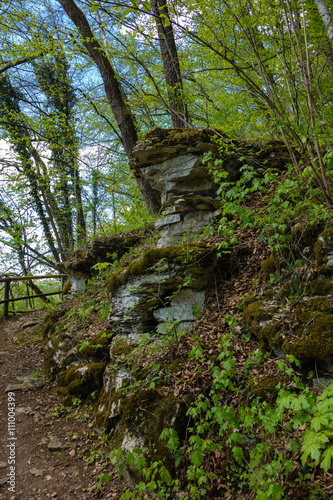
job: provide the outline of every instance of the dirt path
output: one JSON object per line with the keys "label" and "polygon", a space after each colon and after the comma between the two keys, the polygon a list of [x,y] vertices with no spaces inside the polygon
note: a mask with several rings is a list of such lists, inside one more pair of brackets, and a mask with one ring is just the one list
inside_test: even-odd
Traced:
{"label": "dirt path", "polygon": [[[115,471],[108,456],[110,450],[91,427],[92,415],[91,407],[79,405],[68,411],[62,405],[62,401],[55,391],[55,385],[46,381],[43,376],[43,356],[41,348],[41,341],[34,330],[42,320],[42,312],[33,312],[23,316],[0,320],[0,489],[0,499],[13,500],[76,499],[80,500],[97,498],[119,500],[125,485],[117,479]],[[101,474],[107,473],[111,480],[108,484],[102,483],[102,488],[97,492]]]}

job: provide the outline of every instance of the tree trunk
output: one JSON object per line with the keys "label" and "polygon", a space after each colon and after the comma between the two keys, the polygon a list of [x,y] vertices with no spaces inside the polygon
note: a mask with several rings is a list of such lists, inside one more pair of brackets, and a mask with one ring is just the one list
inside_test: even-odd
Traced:
{"label": "tree trunk", "polygon": [[178,56],[177,48],[175,43],[174,34],[167,5],[166,0],[151,0],[151,6],[153,14],[155,18],[164,70],[165,79],[168,89],[168,95],[172,121],[174,127],[188,127],[188,114],[187,107],[183,99],[183,91],[182,80]]}
{"label": "tree trunk", "polygon": [[[106,95],[119,128],[121,133],[123,146],[128,157],[130,159],[138,138],[132,113],[124,99],[121,87],[116,74],[103,48],[95,38],[88,22],[82,10],[77,6],[73,0],[58,0],[66,13],[79,30],[83,40],[83,45],[97,66],[103,80]],[[150,214],[157,214],[161,208],[160,195],[152,188],[150,184],[137,178],[140,190],[147,207]]]}
{"label": "tree trunk", "polygon": [[332,46],[333,48],[333,30],[332,17],[330,12],[329,11],[325,2],[325,0],[315,0],[316,5],[323,22],[326,29],[327,35],[329,39]]}

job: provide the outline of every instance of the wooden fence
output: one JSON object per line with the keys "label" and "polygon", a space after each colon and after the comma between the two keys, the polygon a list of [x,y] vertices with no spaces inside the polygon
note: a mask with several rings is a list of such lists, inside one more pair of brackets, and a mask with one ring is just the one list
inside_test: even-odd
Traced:
{"label": "wooden fence", "polygon": [[[62,297],[64,283],[67,276],[66,274],[58,274],[56,275],[46,275],[28,276],[12,277],[4,278],[0,279],[0,283],[4,283],[4,299],[0,301],[0,304],[4,304],[4,315],[6,318],[9,314],[9,303],[24,300],[45,297],[58,294]],[[53,278],[61,279],[61,290],[54,292],[50,292],[38,294],[23,296],[25,297],[10,298],[10,287],[12,282],[24,281],[28,281],[46,279],[50,279]]]}

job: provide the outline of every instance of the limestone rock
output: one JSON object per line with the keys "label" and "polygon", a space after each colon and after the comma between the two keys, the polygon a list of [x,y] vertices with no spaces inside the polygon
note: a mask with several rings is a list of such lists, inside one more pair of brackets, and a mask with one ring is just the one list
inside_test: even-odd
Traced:
{"label": "limestone rock", "polygon": [[168,325],[176,321],[179,322],[176,327],[180,329],[191,329],[194,323],[202,313],[204,309],[205,296],[205,292],[201,291],[193,291],[195,290],[185,288],[176,293],[175,295],[171,300],[169,307],[161,308],[153,312],[154,318],[158,321],[159,325],[157,331],[163,333],[168,333]]}
{"label": "limestone rock", "polygon": [[319,235],[317,242],[314,246],[316,253],[316,268],[319,279],[314,279],[307,284],[306,290],[310,296],[297,301],[294,308],[293,328],[285,326],[290,324],[290,310],[285,311],[281,302],[293,292],[293,282],[291,281],[284,286],[277,296],[272,289],[268,300],[259,297],[245,304],[243,312],[243,320],[248,329],[259,338],[263,347],[269,348],[282,355],[291,354],[304,363],[315,363],[323,370],[333,373],[333,234],[333,228],[328,228]]}
{"label": "limestone rock", "polygon": [[[132,247],[140,243],[144,236],[137,231],[130,231],[126,233],[111,235],[93,239],[76,249],[67,261],[58,264],[58,268],[63,272],[73,277],[78,278],[88,277],[94,274],[93,266],[97,264],[106,262],[111,263],[122,256]],[[146,234],[150,231],[146,229]]]}
{"label": "limestone rock", "polygon": [[[186,289],[203,292],[210,286],[213,276],[222,275],[228,275],[229,270],[228,265],[229,259],[226,255],[219,261],[213,248],[208,248],[203,245],[185,245],[181,246],[171,246],[147,251],[141,259],[132,263],[129,267],[119,271],[112,276],[108,283],[108,288],[110,299],[110,310],[108,319],[111,330],[116,330],[118,334],[123,335],[133,334],[138,335],[155,331],[158,321],[158,313],[154,310],[166,307],[171,296],[186,285]],[[179,295],[179,300],[187,294],[189,307],[193,305],[190,298],[195,296],[194,292],[188,291]],[[176,307],[180,310],[180,306],[175,296],[170,312],[174,312]],[[199,303],[202,304],[203,296],[197,293],[196,297],[200,297]]]}
{"label": "limestone rock", "polygon": [[47,447],[49,451],[59,451],[65,448],[69,447],[69,445],[67,444],[62,443],[58,437],[56,436],[51,436],[50,435],[49,440]]}

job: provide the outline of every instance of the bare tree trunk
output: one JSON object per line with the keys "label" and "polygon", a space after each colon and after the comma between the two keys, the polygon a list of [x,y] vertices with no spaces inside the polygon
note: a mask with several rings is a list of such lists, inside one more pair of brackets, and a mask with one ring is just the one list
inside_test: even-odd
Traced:
{"label": "bare tree trunk", "polygon": [[82,240],[83,241],[86,236],[86,226],[82,200],[81,191],[81,186],[78,167],[74,165],[73,169],[73,179],[75,199],[76,209],[76,214],[77,236],[77,241],[78,245]]}
{"label": "bare tree trunk", "polygon": [[153,14],[155,18],[164,70],[165,79],[168,89],[168,95],[171,113],[172,122],[174,127],[189,127],[189,121],[187,108],[183,98],[183,88],[177,48],[175,42],[173,29],[170,18],[166,0],[151,0],[151,6]]}
{"label": "bare tree trunk", "polygon": [[[119,128],[121,132],[123,146],[128,157],[130,159],[138,138],[134,121],[131,111],[124,99],[121,87],[116,74],[103,48],[95,38],[83,11],[79,8],[73,0],[58,0],[66,13],[79,30],[85,48],[97,66],[103,80],[106,95]],[[161,207],[160,196],[151,186],[147,181],[137,178],[138,184],[142,195],[150,214],[158,213]]]}
{"label": "bare tree trunk", "polygon": [[329,11],[325,2],[325,0],[315,0],[316,5],[325,27],[327,32],[327,35],[329,39],[332,46],[333,48],[333,26],[331,13]]}

